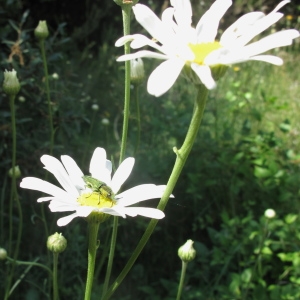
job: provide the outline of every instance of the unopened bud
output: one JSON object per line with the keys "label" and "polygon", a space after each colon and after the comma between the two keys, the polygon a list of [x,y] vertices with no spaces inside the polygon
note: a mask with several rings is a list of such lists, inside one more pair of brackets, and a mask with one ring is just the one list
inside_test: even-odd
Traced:
{"label": "unopened bud", "polygon": [[14,70],[10,71],[5,70],[4,75],[3,90],[6,94],[10,96],[14,96],[18,93],[20,89],[20,85],[19,81],[17,77],[17,72],[13,69]]}
{"label": "unopened bud", "polygon": [[34,31],[35,37],[39,40],[43,40],[47,38],[49,34],[49,33],[46,21],[39,21],[39,23],[37,27],[36,27]]}
{"label": "unopened bud", "polygon": [[183,262],[188,262],[192,261],[195,257],[196,255],[196,251],[193,247],[193,241],[189,239],[185,244],[178,249],[178,255]]}
{"label": "unopened bud", "polygon": [[48,237],[47,244],[47,248],[51,251],[55,253],[60,253],[64,251],[66,249],[67,245],[67,240],[63,237],[61,233],[56,233]]}
{"label": "unopened bud", "polygon": [[139,0],[114,0],[114,1],[116,4],[121,6],[126,5],[133,5],[137,4]]}
{"label": "unopened bud", "polygon": [[109,119],[105,118],[103,118],[101,122],[102,124],[106,126],[109,125],[110,121],[109,123]]}
{"label": "unopened bud", "polygon": [[15,166],[13,171],[13,168],[11,168],[9,169],[8,174],[12,179],[13,177],[13,175],[16,179],[19,178],[21,176],[21,172],[19,166]]}
{"label": "unopened bud", "polygon": [[131,68],[131,74],[130,78],[132,83],[135,84],[141,84],[144,80],[145,77],[144,66],[143,62],[141,58],[136,58],[138,59],[134,59],[130,60]]}
{"label": "unopened bud", "polygon": [[5,260],[7,257],[7,252],[4,248],[0,248],[0,260]]}
{"label": "unopened bud", "polygon": [[276,216],[276,212],[272,209],[267,209],[264,214],[266,218],[269,218],[270,219],[275,217]]}
{"label": "unopened bud", "polygon": [[97,104],[93,104],[92,106],[92,110],[97,111],[99,110],[99,105]]}

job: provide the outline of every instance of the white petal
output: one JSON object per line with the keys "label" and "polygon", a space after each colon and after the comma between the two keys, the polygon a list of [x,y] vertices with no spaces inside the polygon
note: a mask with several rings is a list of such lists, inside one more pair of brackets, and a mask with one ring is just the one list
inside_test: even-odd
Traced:
{"label": "white petal", "polygon": [[215,39],[218,31],[219,23],[221,19],[225,13],[232,4],[232,0],[216,0],[212,5],[208,11],[202,16],[196,27],[197,37],[197,42],[200,43],[213,42]]}
{"label": "white petal", "polygon": [[252,57],[249,59],[251,60],[263,61],[265,62],[280,66],[281,65],[283,64],[283,60],[280,58],[276,56],[270,55],[260,55]]}
{"label": "white petal", "polygon": [[59,199],[55,199],[50,202],[49,208],[51,211],[52,212],[57,212],[74,211],[78,209],[76,208],[80,205],[75,202],[75,201],[72,203],[66,203],[68,202],[57,200]]}
{"label": "white petal", "polygon": [[[117,205],[126,206],[127,206],[143,201],[156,198],[161,198],[165,190],[166,186],[164,185],[144,184],[142,184],[134,187],[121,193],[117,195]],[[170,196],[173,197],[173,195]]]}
{"label": "white petal", "polygon": [[216,83],[213,78],[211,72],[210,68],[208,66],[200,65],[197,64],[192,62],[191,67],[198,76],[203,84],[205,85],[207,89],[212,89],[216,87]]}
{"label": "white petal", "polygon": [[38,203],[52,200],[54,197],[52,196],[48,197],[41,197],[37,199],[37,201]]}
{"label": "white petal", "polygon": [[136,4],[133,8],[136,20],[151,34],[151,36],[163,44],[167,43],[171,40],[175,40],[175,34],[167,27],[169,26],[164,26],[164,24],[154,13],[151,9],[146,6],[141,4]]}
{"label": "white petal", "polygon": [[134,59],[146,57],[144,58],[149,58],[164,59],[162,60],[168,59],[168,57],[167,55],[154,52],[146,50],[142,50],[135,53],[123,55],[118,58],[117,61],[126,61]]}
{"label": "white petal", "polygon": [[228,47],[238,38],[243,35],[248,33],[252,25],[260,19],[264,17],[266,15],[262,12],[252,12],[246,14],[242,16],[230,26],[225,30],[220,39],[220,42],[223,46]]}
{"label": "white petal", "polygon": [[130,216],[133,217],[137,216],[138,215],[155,219],[160,219],[164,218],[165,214],[160,210],[154,208],[138,207],[126,207],[124,210],[125,214]]}
{"label": "white petal", "polygon": [[135,161],[133,157],[129,157],[124,160],[118,168],[113,176],[110,186],[113,192],[116,194],[119,190],[122,185],[127,179],[131,173]]}
{"label": "white petal", "polygon": [[61,199],[65,199],[67,201],[73,201],[74,197],[62,189],[46,181],[42,180],[38,178],[30,177],[26,177],[25,179],[24,177],[20,184],[20,187],[24,188],[29,189],[40,191],[53,196],[57,197]]}
{"label": "white petal", "polygon": [[99,180],[104,182],[109,185],[110,184],[111,176],[111,163],[107,160],[106,159],[106,153],[105,149],[101,148],[97,147],[99,148],[96,148],[92,156],[92,157],[89,170],[91,174],[91,176]]}
{"label": "white petal", "polygon": [[243,48],[242,50],[244,54],[244,56],[248,56],[250,57],[267,51],[278,47],[287,46],[292,44],[293,39],[299,37],[299,33],[297,30],[291,29],[290,30],[286,30],[278,32],[275,33],[263,38],[260,40],[244,47]]}
{"label": "white petal", "polygon": [[43,155],[40,160],[45,166],[44,168],[53,174],[61,185],[67,192],[75,197],[79,196],[78,195],[78,191],[72,182],[64,167],[60,161],[54,157],[47,155]]}
{"label": "white petal", "polygon": [[160,64],[151,74],[148,80],[147,89],[149,93],[157,97],[161,96],[163,94],[171,88],[175,82],[179,75],[185,63],[183,60],[176,58],[172,58]]}
{"label": "white petal", "polygon": [[126,218],[124,207],[116,205],[111,208],[103,208],[99,210],[107,214],[109,214],[115,216],[120,216],[124,218]]}
{"label": "white petal", "polygon": [[62,155],[61,158],[61,160],[64,166],[67,171],[71,181],[72,181],[73,185],[78,189],[82,189],[84,186],[84,182],[82,178],[83,174],[84,175],[80,168],[79,168],[77,164],[71,157],[66,155]]}
{"label": "white petal", "polygon": [[179,27],[186,28],[190,27],[192,22],[192,9],[191,5],[190,0],[171,0],[171,4],[174,8],[175,9],[174,16],[176,21],[179,26]]}
{"label": "white petal", "polygon": [[87,217],[92,211],[97,210],[97,208],[89,206],[80,206],[76,208],[77,214],[78,216],[83,217]]}
{"label": "white petal", "polygon": [[68,216],[58,219],[57,224],[59,226],[64,226],[71,222],[76,216],[77,218],[77,213],[73,213],[75,214],[72,214]]}

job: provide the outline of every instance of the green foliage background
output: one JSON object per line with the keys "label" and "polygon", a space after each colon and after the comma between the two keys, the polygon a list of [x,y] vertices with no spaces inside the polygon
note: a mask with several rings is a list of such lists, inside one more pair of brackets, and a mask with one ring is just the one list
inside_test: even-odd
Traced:
{"label": "green foliage background", "polygon": [[[300,272],[299,178],[300,148],[299,131],[299,40],[291,47],[274,51],[286,61],[281,68],[258,62],[246,63],[230,69],[210,94],[199,136],[174,192],[175,197],[166,208],[166,218],[161,221],[150,241],[127,278],[113,299],[175,299],[181,264],[176,251],[187,239],[194,239],[198,257],[189,265],[183,299],[296,299],[300,298],[299,277]],[[39,158],[49,152],[47,107],[44,85],[42,62],[37,44],[33,37],[33,29],[42,18],[47,20],[51,34],[46,43],[50,74],[58,73],[59,79],[50,76],[51,94],[56,132],[54,154],[56,158],[65,153],[72,156],[87,175],[90,157],[96,146],[104,147],[111,158],[117,163],[122,123],[124,66],[115,60],[123,51],[114,47],[115,40],[122,35],[121,12],[112,0],[75,3],[52,1],[26,1],[6,0],[0,8],[0,33],[2,44],[0,55],[1,70],[16,68],[22,87],[16,102],[17,126],[17,162],[24,176],[46,177]],[[171,90],[160,98],[153,98],[146,93],[146,83],[140,87],[140,100],[142,120],[142,134],[134,170],[124,188],[143,183],[166,184],[175,158],[172,148],[182,144],[189,122],[196,90],[181,77]],[[61,231],[68,240],[68,249],[60,255],[59,284],[61,299],[83,299],[86,273],[86,225],[84,220],[75,220],[67,227],[57,228],[56,221],[60,214],[51,214],[45,205],[45,212],[52,233]],[[38,193],[19,189],[24,217],[23,232],[19,259],[49,264],[44,226],[41,220],[41,204],[36,203]],[[0,97],[0,148],[1,200],[0,246],[7,247],[8,206],[10,179],[7,174],[11,164],[11,134],[8,98],[2,93]],[[113,276],[118,275],[137,243],[148,221],[141,218],[120,220]],[[32,267],[25,275],[25,266],[16,269],[16,280],[24,274],[11,299],[50,299],[49,283],[44,270]],[[94,299],[100,299],[112,223],[108,222],[101,226],[99,255],[97,262]],[[242,13],[262,7],[261,2],[236,1],[224,23],[224,28]],[[133,156],[137,135],[136,108],[132,102],[127,156]],[[285,13],[294,16],[291,20],[283,18],[278,28],[294,27],[299,29],[299,7],[295,2],[285,8]],[[194,2],[196,19],[211,4]],[[166,2],[144,1],[159,13]],[[146,73],[150,74],[158,62],[145,60]],[[272,208],[277,212],[274,219],[264,218],[264,210]],[[0,264],[0,283],[2,290],[5,276],[4,261]],[[140,26],[133,20],[131,32],[141,32]],[[264,2],[266,11],[270,11],[275,3]],[[10,59],[13,44],[18,52]],[[92,110],[93,104],[99,104],[99,111]],[[19,218],[15,217],[12,222],[17,226]],[[53,5],[57,8],[51,15],[50,9]],[[109,120],[108,126],[102,123],[104,118]],[[49,175],[48,180],[55,182]]]}

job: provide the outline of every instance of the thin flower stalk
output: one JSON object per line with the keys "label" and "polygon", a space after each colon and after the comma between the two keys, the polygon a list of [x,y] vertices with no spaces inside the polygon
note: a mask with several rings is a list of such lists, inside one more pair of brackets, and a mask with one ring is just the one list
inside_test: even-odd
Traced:
{"label": "thin flower stalk", "polygon": [[[207,88],[203,85],[198,85],[198,92],[197,97],[195,103],[193,114],[188,131],[181,149],[173,148],[176,155],[176,158],[174,166],[163,195],[157,207],[159,209],[163,211],[165,208],[181,173],[191,150],[195,141],[201,122],[203,115],[208,94]],[[126,276],[134,264],[153,232],[157,224],[157,220],[151,220],[148,225],[146,230],[134,251],[127,263],[119,275],[114,282],[110,287],[105,295],[104,294],[103,300],[106,300],[110,298],[119,286]]]}

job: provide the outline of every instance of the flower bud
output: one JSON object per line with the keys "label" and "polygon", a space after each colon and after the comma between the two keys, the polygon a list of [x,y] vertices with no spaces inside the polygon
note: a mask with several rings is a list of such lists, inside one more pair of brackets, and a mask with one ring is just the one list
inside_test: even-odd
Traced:
{"label": "flower bud", "polygon": [[267,209],[264,214],[266,218],[270,219],[275,217],[276,216],[276,212],[272,209]]}
{"label": "flower bud", "polygon": [[144,80],[145,77],[144,66],[143,62],[141,58],[136,58],[138,59],[134,59],[130,60],[131,68],[131,73],[130,78],[132,83],[135,84],[141,84]]}
{"label": "flower bud", "polygon": [[0,260],[5,260],[7,257],[7,252],[4,248],[0,248]]}
{"label": "flower bud", "polygon": [[97,104],[93,104],[91,108],[93,109],[91,110],[98,111],[99,109],[99,105]]}
{"label": "flower bud", "polygon": [[10,168],[8,172],[8,174],[12,179],[14,175],[16,179],[20,177],[21,176],[21,172],[19,166],[15,166],[14,168],[14,172],[13,173],[13,168]]}
{"label": "flower bud", "polygon": [[47,249],[55,253],[60,253],[64,251],[66,249],[67,245],[67,240],[63,237],[61,233],[56,233],[48,237],[47,244]]}
{"label": "flower bud", "polygon": [[5,70],[4,75],[3,90],[6,94],[10,96],[14,96],[18,93],[20,89],[20,85],[19,81],[17,77],[17,72],[13,69],[14,70],[10,71]]}
{"label": "flower bud", "polygon": [[27,99],[23,96],[19,96],[18,98],[19,102],[25,102],[26,100]]}
{"label": "flower bud", "polygon": [[137,4],[139,0],[114,0],[114,2],[118,5],[122,6],[123,5],[133,5]]}
{"label": "flower bud", "polygon": [[58,80],[59,79],[59,75],[57,73],[53,73],[52,76],[52,77],[54,80]]}
{"label": "flower bud", "polygon": [[193,241],[189,239],[185,244],[178,249],[178,255],[183,262],[188,262],[192,261],[195,257],[196,255],[196,251],[193,247]]}
{"label": "flower bud", "polygon": [[35,37],[39,40],[43,40],[47,38],[49,34],[49,33],[46,21],[39,21],[39,23],[37,27],[36,27],[34,31]]}
{"label": "flower bud", "polygon": [[109,123],[109,119],[105,118],[103,118],[101,122],[103,126],[104,124],[105,126],[109,125],[110,121]]}

